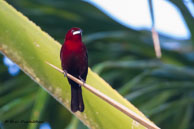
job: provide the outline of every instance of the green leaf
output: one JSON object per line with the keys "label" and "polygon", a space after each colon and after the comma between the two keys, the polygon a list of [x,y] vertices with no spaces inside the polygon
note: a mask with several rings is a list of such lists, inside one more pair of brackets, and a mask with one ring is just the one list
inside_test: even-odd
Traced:
{"label": "green leaf", "polygon": [[78,124],[79,122],[77,118],[75,117],[73,117],[69,125],[66,129],[77,129],[78,128]]}
{"label": "green leaf", "polygon": [[[42,88],[39,88],[39,90],[36,96],[35,103],[33,106],[33,108],[31,117],[30,121],[31,120],[43,121],[40,119],[43,117],[41,117],[45,107],[47,103],[48,95],[47,91],[46,93]],[[37,129],[37,128],[39,124],[37,123],[32,123],[34,124],[29,124],[28,127],[28,129]]]}
{"label": "green leaf", "polygon": [[13,118],[12,117],[17,115],[24,111],[31,106],[35,96],[34,94],[30,94],[30,95],[23,97],[18,98],[1,107],[0,110],[0,116],[4,116],[0,118],[0,121],[9,120],[11,119],[9,118]]}

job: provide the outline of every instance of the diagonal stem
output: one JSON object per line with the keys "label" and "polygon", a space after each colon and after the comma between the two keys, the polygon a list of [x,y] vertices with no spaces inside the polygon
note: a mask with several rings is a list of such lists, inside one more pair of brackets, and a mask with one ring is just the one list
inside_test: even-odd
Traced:
{"label": "diagonal stem", "polygon": [[155,28],[155,22],[153,8],[153,1],[151,0],[149,0],[150,11],[152,23],[152,37],[155,51],[157,58],[161,58],[162,55],[160,46],[159,37],[157,32]]}
{"label": "diagonal stem", "polygon": [[[69,78],[80,85],[81,86],[82,86],[91,92],[105,101],[113,106],[117,109],[119,110],[134,120],[138,122],[149,129],[160,129],[160,128],[156,126],[156,125],[151,122],[147,120],[146,120],[137,114],[121,104],[104,94],[98,90],[89,85],[85,83],[83,85],[83,82],[75,77],[68,73],[66,73],[67,77]],[[57,67],[53,65],[48,62],[45,62],[49,65],[55,69],[63,74],[65,74],[65,72]]]}

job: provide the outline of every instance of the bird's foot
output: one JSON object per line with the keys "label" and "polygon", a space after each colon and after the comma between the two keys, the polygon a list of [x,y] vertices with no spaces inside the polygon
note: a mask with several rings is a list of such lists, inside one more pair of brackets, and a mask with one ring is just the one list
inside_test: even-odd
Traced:
{"label": "bird's foot", "polygon": [[62,70],[64,71],[64,77],[67,77],[67,71],[66,70]]}
{"label": "bird's foot", "polygon": [[83,80],[79,75],[79,79],[83,82],[83,86],[85,84],[85,80]]}

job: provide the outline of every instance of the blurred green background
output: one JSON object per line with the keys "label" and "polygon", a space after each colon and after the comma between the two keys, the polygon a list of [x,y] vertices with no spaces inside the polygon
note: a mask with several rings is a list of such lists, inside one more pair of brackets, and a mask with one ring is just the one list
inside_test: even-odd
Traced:
{"label": "blurred green background", "polygon": [[[159,35],[161,44],[168,42],[177,42],[181,46],[177,49],[169,50],[161,45],[162,51],[162,59],[156,59],[153,45],[151,32],[146,30],[137,31],[121,25],[114,21],[92,5],[83,1],[59,0],[16,0],[8,0],[6,1],[39,26],[62,44],[67,30],[72,27],[80,27],[84,31],[83,36],[83,40],[88,49],[89,57],[89,66],[109,83],[127,99],[131,102],[148,117],[160,127],[167,129],[189,129],[194,128],[194,46],[194,29],[193,18],[190,13],[186,8],[182,0],[171,0],[172,4],[179,8],[188,26],[191,33],[191,39],[185,40],[179,40]],[[0,55],[0,128],[5,129],[13,129],[13,125],[5,125],[4,120],[10,120],[21,119],[30,120],[37,117],[38,112],[38,119],[49,123],[52,129],[86,129],[88,128],[84,125],[68,111],[44,91],[32,80],[21,71],[18,75],[13,77],[8,72],[7,67],[3,63],[3,55]],[[34,127],[28,124],[15,124],[14,129],[33,129]]]}

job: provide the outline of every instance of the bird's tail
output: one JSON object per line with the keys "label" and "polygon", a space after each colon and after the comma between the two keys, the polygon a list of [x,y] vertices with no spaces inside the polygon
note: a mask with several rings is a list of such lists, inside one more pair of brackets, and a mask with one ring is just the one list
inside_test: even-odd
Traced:
{"label": "bird's tail", "polygon": [[84,110],[84,105],[83,101],[82,92],[81,86],[78,86],[80,85],[71,80],[69,80],[69,81],[71,85],[71,111],[74,112],[78,111],[83,112]]}

